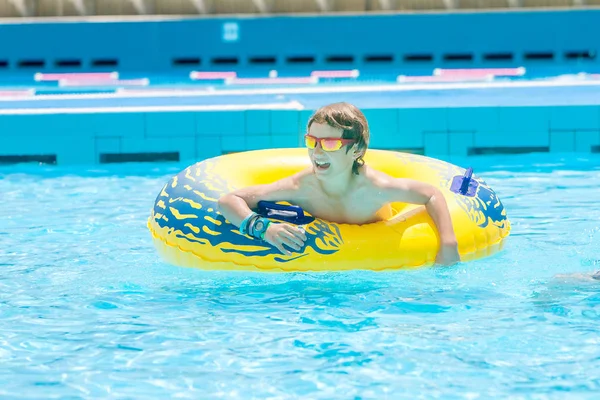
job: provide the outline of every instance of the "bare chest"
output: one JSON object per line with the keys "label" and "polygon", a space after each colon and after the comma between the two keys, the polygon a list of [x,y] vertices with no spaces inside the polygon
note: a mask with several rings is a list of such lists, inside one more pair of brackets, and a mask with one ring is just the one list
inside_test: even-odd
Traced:
{"label": "bare chest", "polygon": [[381,205],[365,196],[358,194],[340,199],[332,198],[320,193],[314,193],[303,200],[300,205],[313,216],[332,222],[340,223],[359,224],[374,222],[381,219],[378,214]]}

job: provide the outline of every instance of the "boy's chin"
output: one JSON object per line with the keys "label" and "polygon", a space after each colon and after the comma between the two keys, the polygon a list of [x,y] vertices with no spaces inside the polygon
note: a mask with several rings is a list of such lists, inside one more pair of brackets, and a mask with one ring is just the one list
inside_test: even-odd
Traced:
{"label": "boy's chin", "polygon": [[313,167],[313,172],[315,176],[319,178],[323,177],[323,178],[329,175],[329,171],[325,170],[326,171],[320,170],[316,167]]}

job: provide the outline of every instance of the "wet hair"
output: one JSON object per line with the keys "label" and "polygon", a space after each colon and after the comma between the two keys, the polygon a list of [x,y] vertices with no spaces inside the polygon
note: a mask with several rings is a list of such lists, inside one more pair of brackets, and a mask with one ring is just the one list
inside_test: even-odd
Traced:
{"label": "wet hair", "polygon": [[[308,122],[308,130],[313,123],[326,124],[334,128],[343,130],[342,139],[354,139],[358,150],[362,154],[353,162],[352,172],[357,175],[360,167],[364,165],[364,161],[363,157],[369,145],[370,133],[368,123],[365,116],[358,108],[351,104],[342,102],[324,106],[318,109],[310,118]],[[346,153],[351,149],[352,145],[348,145],[346,149]]]}

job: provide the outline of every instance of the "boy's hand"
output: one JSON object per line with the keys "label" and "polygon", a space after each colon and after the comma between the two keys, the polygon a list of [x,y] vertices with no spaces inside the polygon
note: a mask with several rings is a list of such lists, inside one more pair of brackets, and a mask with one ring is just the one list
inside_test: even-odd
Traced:
{"label": "boy's hand", "polygon": [[443,265],[452,265],[460,262],[460,256],[458,250],[458,246],[456,242],[452,242],[450,243],[442,243],[436,258],[436,263]]}
{"label": "boy's hand", "polygon": [[295,226],[285,223],[271,223],[265,233],[264,240],[278,249],[282,253],[286,255],[291,255],[291,252],[282,245],[285,245],[297,251],[301,249],[304,245],[306,238],[304,231]]}

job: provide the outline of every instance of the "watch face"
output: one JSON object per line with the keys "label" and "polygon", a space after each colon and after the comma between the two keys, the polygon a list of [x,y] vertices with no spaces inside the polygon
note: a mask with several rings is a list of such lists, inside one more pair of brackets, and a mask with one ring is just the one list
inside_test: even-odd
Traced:
{"label": "watch face", "polygon": [[260,220],[258,221],[257,221],[255,226],[255,230],[261,232],[264,227],[264,222]]}

